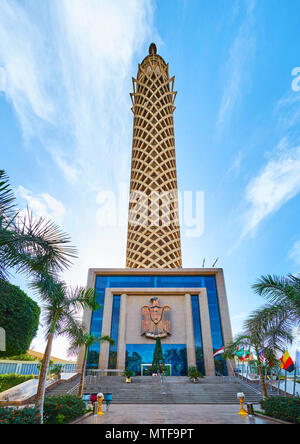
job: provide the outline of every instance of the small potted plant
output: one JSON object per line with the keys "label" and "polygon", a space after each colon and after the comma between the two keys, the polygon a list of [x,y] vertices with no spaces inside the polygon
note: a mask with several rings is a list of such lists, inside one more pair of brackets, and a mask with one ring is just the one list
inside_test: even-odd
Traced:
{"label": "small potted plant", "polygon": [[189,367],[188,372],[189,379],[194,383],[198,382],[198,378],[199,379],[203,378],[203,375],[198,371],[197,367]]}
{"label": "small potted plant", "polygon": [[123,374],[123,375],[126,379],[126,383],[131,383],[132,371],[131,371],[128,369],[126,369]]}
{"label": "small potted plant", "polygon": [[52,377],[54,379],[60,380],[61,379],[62,367],[61,365],[56,364],[50,368],[49,373]]}

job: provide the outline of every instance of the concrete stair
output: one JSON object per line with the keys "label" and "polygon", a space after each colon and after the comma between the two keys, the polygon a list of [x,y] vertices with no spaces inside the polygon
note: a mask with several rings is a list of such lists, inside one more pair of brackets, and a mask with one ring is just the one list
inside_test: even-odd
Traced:
{"label": "concrete stair", "polygon": [[203,379],[198,383],[191,383],[187,377],[164,377],[162,383],[160,377],[136,377],[132,378],[132,383],[125,383],[125,378],[116,376],[112,377],[107,377],[103,376],[99,378],[87,376],[86,381],[84,393],[112,393],[112,403],[119,404],[238,404],[237,392],[245,392],[245,401],[249,403],[258,403],[262,397],[257,386],[253,386],[239,381],[231,382],[221,377],[207,377]]}
{"label": "concrete stair", "polygon": [[78,375],[70,381],[66,381],[62,382],[52,389],[46,391],[46,397],[56,396],[59,395],[72,394],[76,395],[78,391],[79,382],[80,380],[80,376]]}

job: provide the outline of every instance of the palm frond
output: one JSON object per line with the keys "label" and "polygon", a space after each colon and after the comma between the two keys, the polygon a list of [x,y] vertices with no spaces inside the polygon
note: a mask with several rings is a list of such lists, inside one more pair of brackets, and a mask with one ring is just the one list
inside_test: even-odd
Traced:
{"label": "palm frond", "polygon": [[272,352],[279,351],[284,347],[286,343],[291,342],[293,337],[292,335],[293,325],[287,313],[286,306],[278,305],[267,305],[257,310],[253,311],[244,325],[246,331],[247,330],[252,338],[259,346],[274,351]]}
{"label": "palm frond", "polygon": [[13,219],[16,213],[15,202],[15,196],[10,186],[9,179],[4,170],[0,170],[0,225],[2,225],[1,221],[6,220]]}

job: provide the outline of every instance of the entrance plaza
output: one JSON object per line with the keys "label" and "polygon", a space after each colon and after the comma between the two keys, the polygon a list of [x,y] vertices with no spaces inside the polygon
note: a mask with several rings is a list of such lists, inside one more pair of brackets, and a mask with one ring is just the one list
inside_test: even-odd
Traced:
{"label": "entrance plaza", "polygon": [[183,405],[136,405],[132,404],[128,405],[111,405],[110,411],[101,416],[89,416],[82,420],[80,424],[161,424],[169,425],[192,424],[278,424],[274,421],[258,417],[242,416],[238,414],[239,409],[239,405],[199,405],[195,404]]}

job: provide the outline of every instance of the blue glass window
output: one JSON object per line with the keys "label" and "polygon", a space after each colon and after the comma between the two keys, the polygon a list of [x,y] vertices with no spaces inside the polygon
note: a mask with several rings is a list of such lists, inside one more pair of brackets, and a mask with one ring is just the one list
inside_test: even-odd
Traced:
{"label": "blue glass window", "polygon": [[199,303],[199,299],[198,295],[192,295],[191,298],[193,318],[194,340],[195,345],[196,361],[196,365],[198,370],[205,376],[205,370],[204,359],[202,339],[201,326],[200,310]]}
{"label": "blue glass window", "polygon": [[118,342],[119,328],[120,308],[121,296],[114,296],[113,299],[112,320],[110,337],[115,341],[114,345],[110,345],[109,357],[109,361],[108,368],[111,369],[116,369],[117,367],[117,358]]}
{"label": "blue glass window", "polygon": [[[137,376],[141,375],[142,364],[152,364],[155,347],[155,343],[151,344],[128,344],[126,347],[126,367],[132,371]],[[187,376],[187,352],[185,344],[162,344],[162,347],[165,364],[171,365],[171,376]]]}

